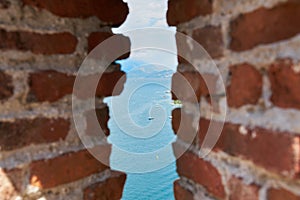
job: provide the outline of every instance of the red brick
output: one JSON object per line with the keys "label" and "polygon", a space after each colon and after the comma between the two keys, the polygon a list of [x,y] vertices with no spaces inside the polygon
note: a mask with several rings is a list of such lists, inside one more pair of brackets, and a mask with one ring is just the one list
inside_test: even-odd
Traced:
{"label": "red brick", "polygon": [[97,96],[103,96],[105,97],[110,96],[114,96],[118,95],[122,92],[124,84],[125,84],[126,80],[126,76],[125,72],[121,71],[113,71],[115,72],[108,73],[104,73],[101,78],[99,82],[100,83],[97,88],[96,93]]}
{"label": "red brick", "polygon": [[167,21],[170,26],[175,26],[181,23],[186,22],[198,16],[202,16],[207,15],[212,13],[212,0],[169,0],[168,2]]}
{"label": "red brick", "polygon": [[0,180],[1,178],[0,187],[0,193],[1,199],[5,200],[9,200],[14,199],[18,196],[19,192],[17,188],[16,188],[14,184],[10,179],[10,177],[11,171],[6,171],[2,169],[0,169]]}
{"label": "red brick", "polygon": [[0,0],[0,9],[6,9],[10,7],[11,6],[11,2],[7,0]]}
{"label": "red brick", "polygon": [[17,148],[21,148],[28,145],[33,144],[39,144],[57,141],[61,139],[65,139],[67,135],[69,130],[70,122],[61,118],[55,119],[39,118],[34,119],[18,119],[13,122],[0,122],[0,144],[1,150],[12,150]]}
{"label": "red brick", "polygon": [[180,180],[176,180],[174,183],[174,195],[176,200],[193,200],[194,198],[194,196],[192,192],[185,188],[180,184]]}
{"label": "red brick", "polygon": [[178,137],[184,141],[188,143],[190,143],[190,141],[194,141],[192,142],[195,143],[196,135],[197,130],[194,129],[192,124],[193,120],[193,117],[190,115],[183,112],[182,113],[182,109],[178,108],[177,108],[172,111],[172,128],[177,136]]}
{"label": "red brick", "polygon": [[25,182],[27,181],[25,177],[25,170],[17,168],[12,168],[14,169],[6,170],[8,169],[3,169],[3,171],[5,174],[5,175],[9,180],[14,188],[16,192],[20,193],[23,192],[23,187]]}
{"label": "red brick", "polygon": [[[59,72],[51,70],[46,70],[48,71],[43,71],[31,73],[29,77],[30,93],[29,91],[28,101],[36,101],[41,102],[46,101],[53,102],[58,100],[66,95],[70,95],[73,91],[73,87],[75,79],[75,76],[66,74]],[[95,96],[103,97],[115,95],[119,95],[123,89],[124,84],[126,79],[126,74],[122,71],[115,71],[111,72],[103,73],[99,82],[96,92]],[[86,88],[83,88],[82,91],[77,94],[80,98],[86,98],[86,90],[90,88],[89,81],[93,82],[96,78],[97,81],[99,77],[96,75],[91,75],[82,77]],[[119,84],[116,86],[117,82]]]}
{"label": "red brick", "polygon": [[[41,188],[45,189],[54,187],[59,185],[64,184],[75,181],[93,174],[101,172],[109,168],[100,162],[95,158],[86,150],[81,150],[83,151],[68,153],[52,159],[46,160],[42,160],[36,161],[30,164],[30,181],[31,185]],[[108,155],[107,149],[103,149],[105,154]]]}
{"label": "red brick", "polygon": [[208,53],[212,58],[218,58],[222,56],[223,56],[223,52],[224,46],[222,35],[221,28],[219,25],[218,27],[212,26],[206,26],[206,27],[194,30],[192,36],[192,38],[202,46]]}
{"label": "red brick", "polygon": [[300,200],[300,196],[297,195],[292,193],[293,192],[288,191],[284,189],[278,189],[272,188],[268,190],[267,195],[267,199],[270,200]]}
{"label": "red brick", "polygon": [[[85,114],[87,125],[86,133],[87,135],[100,137],[99,128],[98,123],[100,126],[100,127],[105,135],[108,136],[110,132],[109,131],[108,125],[109,115],[109,110],[107,106],[106,107],[98,109],[94,110],[96,111],[90,110],[92,111],[87,111]],[[92,112],[95,112],[97,117],[98,122],[97,126],[91,122],[93,117]]]}
{"label": "red brick", "polygon": [[[194,181],[199,184],[205,187],[208,192],[219,198],[224,198],[225,196],[225,192],[224,187],[222,181],[221,175],[217,169],[210,163],[200,158],[191,152],[187,151],[176,161],[177,165],[177,171],[180,176],[183,176]],[[175,156],[176,154],[176,149],[174,149],[175,151]]]}
{"label": "red brick", "polygon": [[0,100],[4,100],[7,99],[13,95],[13,91],[14,89],[12,81],[12,77],[5,73],[1,71],[0,72]]}
{"label": "red brick", "polygon": [[53,102],[58,100],[64,96],[72,93],[73,89],[73,85],[75,80],[75,76],[69,75],[62,73],[54,71],[46,70],[48,71],[43,71],[31,73],[29,77],[29,83],[30,87],[29,100],[44,101],[46,101]]}
{"label": "red brick", "polygon": [[126,174],[121,174],[120,176],[116,177],[109,178],[109,179],[102,182],[96,183],[84,189],[84,200],[117,200],[121,199],[124,185],[125,183],[126,178]]}
{"label": "red brick", "polygon": [[257,185],[253,184],[248,185],[244,183],[241,179],[233,177],[232,176],[228,183],[229,191],[229,200],[239,200],[243,199],[244,200],[259,200],[259,188]]}
{"label": "red brick", "polygon": [[[130,41],[129,37],[127,37],[121,34],[115,34],[108,32],[94,32],[90,34],[88,38],[88,52],[90,52],[98,45],[110,37],[114,36],[117,37],[118,35],[118,48],[127,49],[128,49],[128,53],[122,55],[118,58],[115,60],[125,59],[129,57],[130,53]],[[111,55],[115,55],[114,54],[115,49],[112,49],[113,51]],[[108,50],[109,52],[104,52],[106,53],[110,53],[110,52],[108,48]]]}
{"label": "red brick", "polygon": [[202,95],[203,96],[208,98],[210,95],[207,87],[205,82],[203,78],[205,76],[208,81],[208,85],[209,83],[213,89],[214,90],[211,92],[215,92],[216,84],[217,79],[214,75],[206,74],[202,75],[198,72],[177,72],[173,74],[172,81],[172,99],[176,100],[177,99],[182,100],[180,101],[199,102]]}
{"label": "red brick", "polygon": [[[178,62],[181,64],[191,64],[193,63],[188,63],[196,59],[200,59],[204,56],[209,57],[206,55],[210,55],[211,58],[219,58],[223,56],[224,44],[222,36],[221,27],[219,26],[207,26],[202,28],[194,30],[191,36],[185,36],[188,37],[192,37],[194,41],[192,42],[199,45],[204,49],[202,50],[196,51],[195,49],[191,49],[190,45],[187,38],[184,37],[184,35],[188,35],[187,33],[183,31],[175,34],[178,56]],[[203,52],[206,50],[207,54]]]}
{"label": "red brick", "polygon": [[84,18],[94,16],[98,17],[101,21],[106,22],[115,26],[121,25],[125,20],[129,12],[128,8],[127,3],[125,3],[121,0],[63,0],[65,1],[57,0],[21,0],[25,5],[34,6],[41,9],[45,9],[54,14],[63,17],[75,18],[79,17]]}
{"label": "red brick", "polygon": [[78,81],[85,84],[78,85],[78,88],[76,88],[76,92],[73,94],[82,99],[89,97],[92,97],[90,96],[90,92],[91,86],[92,86],[98,83],[98,86],[97,86],[95,95],[99,97],[115,96],[120,94],[124,88],[124,84],[126,80],[126,74],[122,71],[112,71],[114,72],[109,72],[101,74],[98,74],[86,76],[82,76],[78,77]]}
{"label": "red brick", "polygon": [[112,37],[114,34],[110,32],[94,32],[90,34],[88,38],[88,52],[92,51],[96,46],[110,37]]}
{"label": "red brick", "polygon": [[77,38],[70,33],[66,32],[61,33],[45,34],[36,33],[23,31],[13,32],[9,32],[0,28],[0,49],[7,50],[11,50],[30,51],[36,54],[43,54],[47,55],[56,54],[68,54],[72,53],[76,50],[77,42]]}
{"label": "red brick", "polygon": [[259,71],[255,69],[255,67],[249,64],[245,63],[243,64],[236,65],[230,67],[231,78],[231,82],[229,86],[227,88],[227,94],[228,104],[230,107],[234,107],[236,108],[249,104],[254,104],[258,103],[258,101],[262,94],[262,76]]}
{"label": "red brick", "polygon": [[291,1],[286,3],[280,4],[275,7],[270,9],[264,8],[260,8],[252,12],[241,15],[231,22],[231,32],[230,34],[232,38],[230,48],[235,51],[242,51],[250,49],[258,45],[263,44],[267,44],[287,39],[292,37],[296,35],[300,32],[300,1]]}
{"label": "red brick", "polygon": [[[271,65],[268,72],[270,81],[271,83],[271,88],[272,92],[271,101],[277,106],[284,108],[293,108],[300,109],[300,92],[299,94],[300,86],[300,72],[295,72],[297,71],[292,68],[297,66],[293,64],[291,60],[279,60]],[[297,67],[299,68],[299,62]]]}
{"label": "red brick", "polygon": [[[215,151],[224,151],[230,155],[240,157],[240,158],[252,161],[253,163],[266,169],[269,171],[291,178],[296,178],[299,176],[300,168],[300,153],[298,149],[300,148],[300,137],[292,133],[268,130],[257,127],[252,129],[245,127],[242,130],[240,125],[225,123],[225,124],[220,137],[214,148]],[[201,118],[200,123],[199,140],[201,145],[204,138],[207,132],[209,121]]]}
{"label": "red brick", "polygon": [[[198,57],[193,55],[197,54],[198,56],[199,52],[191,51],[190,45],[189,45],[187,41],[187,37],[191,37],[184,31],[180,31],[182,32],[176,32],[175,37],[176,41],[177,53],[178,63],[181,64],[186,64],[188,65],[184,66],[185,68],[190,67],[194,72],[194,66],[191,65],[193,56],[196,57]],[[186,60],[189,59],[189,62]]]}

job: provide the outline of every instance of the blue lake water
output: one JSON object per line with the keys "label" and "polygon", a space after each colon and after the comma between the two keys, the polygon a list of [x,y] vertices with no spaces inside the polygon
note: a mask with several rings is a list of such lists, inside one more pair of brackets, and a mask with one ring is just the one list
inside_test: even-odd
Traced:
{"label": "blue lake water", "polygon": [[[173,200],[173,183],[178,177],[174,160],[171,144],[176,138],[172,130],[171,123],[171,111],[176,107],[172,103],[170,91],[171,83],[172,70],[157,67],[145,66],[137,68],[131,67],[138,65],[128,62],[122,62],[122,68],[127,74],[127,80],[121,96],[106,98],[105,101],[110,107],[110,119],[109,124],[110,132],[109,141],[113,146],[111,157],[111,165],[112,169],[126,171],[127,177],[122,199],[125,200]],[[136,153],[142,156],[134,157],[127,156],[127,154],[134,154]],[[139,172],[148,171],[153,171],[144,173],[133,173],[137,168]],[[154,171],[150,169],[159,169]],[[150,152],[149,156],[145,155]],[[125,114],[128,112],[129,116]]]}

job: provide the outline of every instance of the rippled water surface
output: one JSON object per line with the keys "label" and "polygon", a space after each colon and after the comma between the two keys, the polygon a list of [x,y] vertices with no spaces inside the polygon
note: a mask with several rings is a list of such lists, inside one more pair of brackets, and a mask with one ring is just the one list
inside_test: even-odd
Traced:
{"label": "rippled water surface", "polygon": [[[120,96],[104,99],[110,107],[110,116],[109,126],[111,133],[109,140],[114,146],[112,150],[111,161],[111,168],[118,170],[134,171],[138,161],[140,168],[158,165],[164,159],[173,161],[174,157],[172,152],[171,143],[176,139],[171,127],[171,112],[176,106],[172,104],[170,90],[171,78],[173,71],[162,68],[160,69],[156,67],[154,71],[149,65],[142,68],[131,69],[130,62],[123,62],[122,67],[127,73],[127,80],[124,90]],[[122,200],[155,200],[174,199],[173,194],[173,182],[178,178],[175,163],[168,161],[170,164],[156,171],[145,173],[128,173]],[[166,149],[163,154],[156,155],[154,159],[150,161],[142,158],[138,160],[124,156],[119,149],[132,153],[145,153],[155,151],[162,148]],[[132,121],[141,127],[149,127],[142,129],[135,129],[133,124],[129,123],[128,116],[124,115],[123,110],[111,108],[115,106],[120,107],[127,106]],[[153,132],[157,131],[158,126],[159,130],[153,137],[145,138]],[[146,136],[143,138],[136,138],[140,136]],[[160,109],[165,110],[162,114]],[[125,132],[132,131],[128,134]],[[163,127],[159,127],[162,123]]]}

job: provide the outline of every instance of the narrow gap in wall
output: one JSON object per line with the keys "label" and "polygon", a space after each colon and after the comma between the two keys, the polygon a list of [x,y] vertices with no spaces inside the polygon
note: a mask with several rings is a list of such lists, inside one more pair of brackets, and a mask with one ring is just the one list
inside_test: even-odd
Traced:
{"label": "narrow gap in wall", "polygon": [[[173,188],[173,183],[178,177],[176,170],[175,158],[173,154],[172,143],[176,138],[173,132],[171,124],[171,113],[174,108],[178,106],[171,100],[171,81],[172,75],[176,70],[177,62],[177,58],[176,54],[167,53],[159,50],[143,50],[139,51],[131,51],[130,57],[127,60],[119,61],[127,77],[123,92],[119,96],[106,98],[104,101],[107,103],[110,109],[110,119],[109,123],[110,135],[108,139],[111,144],[113,144],[110,162],[112,169],[125,172],[127,176],[122,198],[123,200],[142,199],[174,199]],[[125,32],[139,28],[152,27],[157,27],[174,32],[174,37],[170,38],[172,44],[170,48],[176,53],[175,29],[168,26],[166,20],[167,0],[140,1],[134,0],[127,0],[130,10],[130,12],[125,23],[121,27],[112,30],[115,33],[120,33],[129,37],[133,49],[138,41],[134,41],[130,33]],[[149,172],[144,172],[140,170],[143,166],[148,167],[147,156],[143,157],[143,153],[154,152],[162,148],[166,149],[164,158],[158,155],[154,156],[156,160],[164,159],[173,160],[168,165],[160,169]],[[150,135],[154,132],[149,125],[153,123],[156,129],[155,124],[165,120],[164,124],[161,128],[154,136],[143,138],[138,137],[142,135]],[[163,108],[164,114],[155,111],[158,107]],[[138,160],[127,154],[133,154],[140,155]],[[143,129],[139,132],[140,128],[131,127],[133,123]]]}

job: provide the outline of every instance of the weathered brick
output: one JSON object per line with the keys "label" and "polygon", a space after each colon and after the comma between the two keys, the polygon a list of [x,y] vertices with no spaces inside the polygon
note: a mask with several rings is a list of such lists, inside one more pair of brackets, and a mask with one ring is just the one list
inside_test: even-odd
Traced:
{"label": "weathered brick", "polygon": [[0,0],[0,9],[6,9],[10,7],[11,6],[11,2],[7,0]]}
{"label": "weathered brick", "polygon": [[70,122],[64,119],[60,118],[56,119],[40,118],[34,119],[18,119],[13,122],[0,122],[0,144],[1,150],[7,151],[26,146],[31,144],[35,144],[48,143],[57,141],[61,139],[65,139],[67,135],[69,130]]}
{"label": "weathered brick", "polygon": [[1,71],[0,72],[0,100],[4,100],[12,96],[13,95],[13,91],[14,89],[12,81],[12,77],[5,73]]}
{"label": "weathered brick", "polygon": [[8,169],[3,169],[3,171],[5,174],[5,175],[9,180],[13,186],[16,191],[16,192],[20,193],[23,192],[24,186],[24,182],[26,185],[26,181],[27,181],[24,174],[27,172],[23,169],[19,168],[12,168],[14,169],[6,170]]}
{"label": "weathered brick", "polygon": [[114,34],[110,32],[95,32],[91,33],[88,37],[88,52],[89,52],[95,48],[96,46],[110,37],[112,37]]}
{"label": "weathered brick", "polygon": [[[94,32],[90,34],[88,38],[88,52],[90,52],[98,45],[110,37],[114,36],[117,37],[118,37],[118,48],[127,49],[128,49],[128,53],[122,55],[115,60],[118,60],[125,59],[129,57],[130,53],[130,41],[129,37],[127,37],[121,34],[115,34],[108,32]],[[108,53],[112,53],[110,54],[113,55],[115,54],[115,49],[111,49],[114,50],[111,52],[109,51],[110,49],[107,49]]]}
{"label": "weathered brick", "polygon": [[169,0],[168,2],[167,21],[170,26],[175,26],[181,23],[186,22],[198,16],[202,16],[207,15],[212,13],[212,0]]}
{"label": "weathered brick", "polygon": [[176,200],[194,200],[194,196],[192,192],[185,188],[180,184],[180,180],[176,180],[174,183],[174,195]]}
{"label": "weathered brick", "polygon": [[[28,101],[36,101],[41,102],[46,101],[53,102],[58,100],[66,95],[70,95],[73,91],[73,87],[75,79],[75,76],[66,74],[59,72],[51,70],[46,70],[48,71],[43,71],[31,73],[29,77],[30,93],[29,91]],[[103,97],[115,95],[119,95],[123,89],[124,84],[126,79],[126,74],[122,71],[115,71],[101,74],[101,79],[99,80],[95,96]],[[99,76],[95,75],[83,76],[81,80],[85,82],[85,87],[77,95],[81,98],[86,98],[86,90],[90,88],[89,81],[98,80]]]}
{"label": "weathered brick", "polygon": [[105,73],[103,74],[100,79],[99,84],[96,91],[96,95],[99,96],[107,97],[108,96],[114,96],[119,95],[122,91],[126,80],[126,76],[125,72],[121,71],[113,71],[115,72]]}
{"label": "weathered brick", "polygon": [[247,200],[259,200],[259,188],[257,185],[253,184],[248,185],[244,183],[241,179],[233,177],[231,177],[228,183],[229,193],[229,200],[242,200],[240,199]]}
{"label": "weathered brick", "polygon": [[90,91],[93,85],[98,84],[96,88],[95,95],[99,97],[115,96],[120,94],[124,88],[124,84],[126,80],[126,76],[125,72],[121,71],[112,71],[114,72],[110,72],[99,74],[84,76],[77,76],[78,80],[81,84],[77,86],[76,91],[74,91],[74,95],[81,99],[84,99],[88,97],[91,98],[91,91]]}
{"label": "weathered brick", "polygon": [[21,0],[25,5],[34,6],[41,9],[45,9],[54,14],[63,17],[75,18],[79,17],[84,18],[94,16],[98,17],[101,21],[111,24],[114,26],[118,26],[122,24],[125,20],[129,12],[128,8],[127,3],[125,3],[121,0],[67,0],[63,1],[59,0]]}
{"label": "weathered brick", "polygon": [[194,30],[192,36],[192,38],[202,46],[208,53],[212,58],[218,58],[222,56],[223,56],[223,52],[224,46],[222,35],[221,28],[219,25],[218,27],[212,26],[206,26],[206,27]]}
{"label": "weathered brick", "polygon": [[[37,186],[37,187],[45,189],[54,187],[63,184],[75,181],[90,175],[101,172],[108,168],[108,167],[103,164],[95,158],[86,150],[81,150],[83,151],[69,153],[47,160],[43,160],[35,161],[30,164],[30,181],[31,185]],[[105,153],[105,155],[109,155],[107,147],[103,150],[104,152],[99,151],[99,153]]]}
{"label": "weathered brick", "polygon": [[255,69],[255,67],[249,64],[245,63],[243,64],[236,65],[230,67],[231,78],[231,82],[230,84],[227,88],[227,94],[228,104],[230,107],[234,107],[236,108],[249,104],[256,104],[261,96],[262,94],[262,76],[259,71]]}
{"label": "weathered brick", "polygon": [[285,59],[287,60],[280,60],[270,65],[268,73],[271,84],[271,88],[272,92],[271,101],[277,106],[284,108],[293,108],[300,109],[300,92],[299,94],[300,86],[300,77],[299,64],[293,64],[291,60]]}
{"label": "weathered brick", "polygon": [[[196,29],[192,32],[191,36],[184,37],[184,35],[189,35],[185,31],[177,32],[175,36],[176,38],[176,42],[178,58],[178,62],[181,64],[186,64],[191,65],[194,59],[200,59],[204,57],[208,57],[207,54],[211,57],[212,58],[219,58],[223,56],[224,44],[221,30],[221,26],[210,26],[210,25],[202,28]],[[194,41],[193,41],[192,45],[197,44],[201,46],[204,50],[200,50],[197,46],[197,51],[194,46],[192,49],[191,44],[189,39],[188,41],[188,37],[192,37]],[[208,53],[204,53],[205,50]]]}
{"label": "weathered brick", "polygon": [[178,108],[177,108],[172,111],[172,128],[177,137],[186,142],[189,143],[190,143],[192,140],[194,144],[196,142],[196,138],[197,130],[196,131],[194,127],[193,129],[193,116],[185,113],[186,112],[182,112],[182,109]]}
{"label": "weathered brick", "polygon": [[[105,135],[108,136],[110,132],[109,131],[108,125],[109,115],[109,110],[107,106],[102,108],[96,109],[97,110],[93,111],[94,110],[88,111],[84,114],[86,118],[87,127],[86,130],[86,134],[90,136],[95,136],[100,137],[99,132],[99,125]],[[93,118],[92,112],[95,112],[97,117],[98,123],[97,125],[93,124],[91,119]]]}
{"label": "weathered brick", "polygon": [[84,189],[84,200],[117,200],[121,199],[124,185],[125,183],[126,178],[126,174],[121,173],[118,177],[112,177],[102,182],[96,183]]}
{"label": "weathered brick", "polygon": [[[22,181],[21,177],[20,179],[20,174],[21,174],[20,170],[5,170],[0,168],[0,180],[1,178],[0,185],[0,199],[5,200],[9,200],[17,198],[18,194],[19,196],[20,190],[19,183],[23,182]],[[18,180],[14,179],[18,176]]]}
{"label": "weathered brick", "polygon": [[[225,196],[225,192],[224,187],[222,181],[221,175],[217,169],[210,163],[200,158],[191,152],[187,151],[176,161],[178,174],[192,180],[201,185],[205,187],[208,192],[215,196],[219,198],[224,198]],[[176,156],[176,147],[175,150],[174,148]]]}
{"label": "weathered brick", "polygon": [[210,96],[208,89],[204,80],[203,77],[205,77],[213,91],[212,90],[213,94],[215,91],[217,78],[213,75],[207,74],[201,74],[198,72],[177,72],[173,74],[172,79],[172,99],[176,100],[177,99],[181,100],[182,101],[199,102],[202,95],[203,96],[209,98]]}
{"label": "weathered brick", "polygon": [[296,35],[300,32],[300,1],[289,1],[289,2],[281,4],[269,9],[265,8],[260,8],[252,12],[241,15],[231,22],[231,38],[230,48],[235,51],[242,51],[250,49],[258,45],[263,44],[267,44],[287,39],[292,37]]}
{"label": "weathered brick", "polygon": [[51,70],[46,70],[48,71],[42,71],[31,73],[29,77],[29,82],[30,90],[28,100],[45,101],[53,102],[58,100],[64,96],[72,93],[73,89],[73,85],[75,80],[75,76],[69,75]]}
{"label": "weathered brick", "polygon": [[7,50],[11,50],[30,51],[36,54],[43,54],[47,55],[56,54],[68,54],[72,53],[76,50],[77,42],[78,44],[77,38],[70,33],[66,32],[61,33],[45,34],[36,33],[23,31],[12,31],[10,32],[0,28],[0,49]]}
{"label": "weathered brick", "polygon": [[[298,151],[300,144],[300,137],[292,133],[268,130],[258,127],[254,128],[250,128],[235,124],[225,123],[224,127],[218,141],[214,147],[214,151],[223,151],[233,156],[237,156],[243,159],[250,160],[255,164],[275,173],[291,178],[296,178],[299,176],[300,168],[300,152]],[[200,146],[207,132],[209,121],[203,118],[200,120],[199,141]]]}
{"label": "weathered brick", "polygon": [[270,200],[300,200],[300,195],[297,195],[291,192],[284,189],[278,189],[272,188],[268,190],[267,195],[267,199]]}

